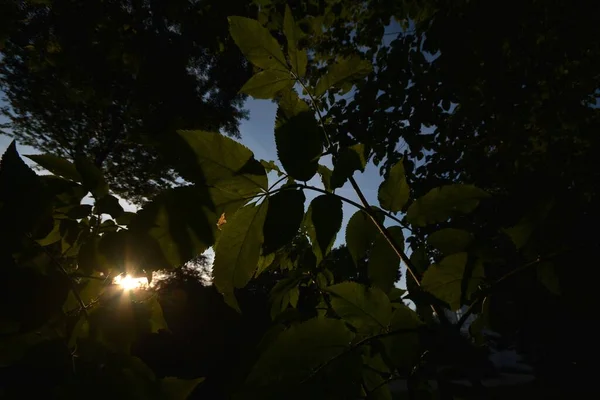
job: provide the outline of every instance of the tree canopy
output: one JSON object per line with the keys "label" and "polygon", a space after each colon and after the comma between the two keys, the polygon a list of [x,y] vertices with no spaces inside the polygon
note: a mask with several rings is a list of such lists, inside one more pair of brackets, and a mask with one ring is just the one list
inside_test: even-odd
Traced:
{"label": "tree canopy", "polygon": [[39,150],[68,158],[87,157],[98,166],[103,166],[115,192],[136,203],[151,198],[163,188],[174,184],[178,176],[156,148],[162,141],[171,140],[175,129],[200,129],[219,131],[239,137],[238,122],[246,116],[242,108],[244,97],[237,92],[249,76],[250,67],[228,35],[227,16],[233,14],[247,15],[251,8],[247,2],[191,1],[101,1],[77,2],[58,0],[54,1],[11,1],[13,17],[8,14],[0,67],[0,86],[8,103],[2,113],[10,119],[4,132]]}

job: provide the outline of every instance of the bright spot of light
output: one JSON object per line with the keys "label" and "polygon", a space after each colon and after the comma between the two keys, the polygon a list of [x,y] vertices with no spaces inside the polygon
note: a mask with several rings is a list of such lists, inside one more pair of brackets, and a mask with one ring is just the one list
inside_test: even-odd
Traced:
{"label": "bright spot of light", "polygon": [[148,282],[147,278],[143,277],[139,278],[135,278],[129,275],[124,276],[120,275],[114,278],[113,283],[119,285],[122,289],[127,291],[148,286]]}

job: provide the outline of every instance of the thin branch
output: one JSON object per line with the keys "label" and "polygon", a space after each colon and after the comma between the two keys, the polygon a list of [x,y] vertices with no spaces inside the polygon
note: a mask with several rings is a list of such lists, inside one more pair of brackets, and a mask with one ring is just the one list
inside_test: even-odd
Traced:
{"label": "thin branch", "polygon": [[333,357],[322,364],[318,367],[306,378],[299,384],[304,384],[314,378],[321,371],[330,365],[337,360],[362,346],[369,343],[373,340],[379,339],[391,336],[409,333],[413,333],[418,331],[418,328],[412,328],[410,329],[399,329],[388,332],[381,333],[376,335],[365,338],[357,342],[351,346],[346,350]]}
{"label": "thin branch", "polygon": [[552,259],[556,257],[574,249],[569,249],[571,250],[560,252],[554,253],[544,257],[539,257],[535,260],[522,265],[507,273],[499,278],[494,282],[485,290],[481,294],[467,309],[463,315],[462,315],[457,324],[457,330],[461,328],[469,317],[474,311],[477,306],[500,284],[510,277],[523,271],[530,267],[538,264]]}

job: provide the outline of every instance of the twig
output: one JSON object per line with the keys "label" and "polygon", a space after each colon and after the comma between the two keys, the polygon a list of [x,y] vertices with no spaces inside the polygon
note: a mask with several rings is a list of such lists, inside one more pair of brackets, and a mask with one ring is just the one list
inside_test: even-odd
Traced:
{"label": "twig", "polygon": [[309,376],[300,382],[300,384],[304,384],[314,378],[321,371],[330,365],[337,360],[360,347],[363,345],[368,344],[370,341],[387,337],[401,334],[417,332],[419,328],[412,328],[410,329],[400,329],[382,333],[362,339],[351,346],[345,351],[342,352],[328,360],[315,369]]}

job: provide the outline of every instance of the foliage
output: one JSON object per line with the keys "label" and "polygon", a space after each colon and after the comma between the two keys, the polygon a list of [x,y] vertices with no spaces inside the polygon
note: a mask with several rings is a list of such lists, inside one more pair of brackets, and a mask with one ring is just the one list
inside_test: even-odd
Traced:
{"label": "foliage", "polygon": [[[388,9],[378,2],[323,2],[324,8],[263,1],[257,21],[236,15],[229,18],[231,37],[256,71],[241,90],[258,98],[272,98],[278,106],[274,132],[281,167],[270,161],[257,162],[251,150],[219,133],[179,130],[176,140],[161,144],[161,152],[191,185],[165,189],[140,211],[123,219],[101,169],[83,157],[71,162],[51,156],[33,158],[56,175],[38,177],[21,161],[13,144],[3,157],[0,172],[0,255],[3,267],[2,322],[3,366],[27,364],[29,352],[44,358],[39,346],[58,346],[62,355],[82,368],[63,368],[50,382],[55,394],[92,383],[97,365],[106,369],[102,396],[125,382],[127,393],[148,399],[176,388],[188,394],[195,381],[181,382],[153,372],[134,356],[137,343],[179,329],[173,339],[185,337],[185,317],[171,318],[163,311],[178,302],[175,289],[158,301],[151,290],[123,294],[110,282],[120,272],[147,277],[155,270],[175,270],[208,248],[214,247],[213,287],[195,293],[213,299],[225,321],[215,329],[231,342],[219,342],[218,350],[232,345],[235,367],[214,350],[208,353],[222,374],[209,376],[203,385],[216,385],[223,397],[244,399],[315,398],[391,398],[390,382],[406,380],[410,398],[494,398],[482,382],[489,368],[483,330],[491,328],[506,337],[522,331],[518,344],[540,365],[549,362],[567,372],[564,359],[583,360],[581,348],[560,347],[559,363],[543,357],[551,344],[559,344],[555,311],[564,300],[570,308],[586,310],[580,280],[565,272],[564,265],[583,265],[593,241],[583,228],[596,220],[597,181],[573,172],[555,175],[539,168],[574,131],[566,126],[540,155],[528,147],[515,156],[513,144],[498,140],[498,130],[512,128],[523,135],[523,127],[510,121],[508,108],[493,95],[491,78],[479,81],[455,69],[456,52],[466,56],[466,71],[478,78],[493,57],[475,36],[473,50],[485,63],[478,66],[442,34],[442,28],[463,18],[471,22],[459,30],[485,30],[474,11],[482,11],[478,2],[401,4]],[[369,204],[352,174],[363,170],[368,160],[383,161],[388,166],[378,193],[379,206]],[[597,111],[572,107],[587,118],[576,130],[583,159],[591,157],[594,141],[587,135]],[[392,16],[409,18],[415,32],[404,29],[389,46],[379,46],[384,24]],[[343,221],[343,201],[357,207],[344,232],[347,247],[332,249]],[[529,124],[534,138],[549,140],[551,118]],[[348,180],[360,200],[360,205],[334,192]],[[401,262],[406,269],[407,291],[397,289]],[[409,146],[401,159],[395,149],[400,134]],[[510,33],[506,51],[508,59],[521,29]],[[462,334],[468,316],[478,315],[468,337]],[[543,114],[527,96],[525,103],[537,119]],[[540,379],[552,389],[551,372],[541,370]],[[435,126],[432,139],[421,133],[421,125]],[[305,183],[319,173],[323,188]],[[341,48],[333,42],[340,37],[355,37]],[[269,186],[266,172],[274,172],[281,179]],[[318,163],[331,154],[332,171]],[[457,322],[447,316],[461,308],[464,312]],[[81,203],[88,192],[94,199],[91,207]],[[437,393],[427,385],[430,380],[438,381]],[[472,384],[468,388],[455,382],[464,378]],[[308,192],[320,193],[305,205]],[[352,93],[351,104],[339,96]],[[571,160],[566,167],[575,168],[580,160]],[[162,367],[148,357],[148,366]]]}

